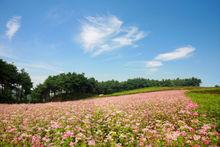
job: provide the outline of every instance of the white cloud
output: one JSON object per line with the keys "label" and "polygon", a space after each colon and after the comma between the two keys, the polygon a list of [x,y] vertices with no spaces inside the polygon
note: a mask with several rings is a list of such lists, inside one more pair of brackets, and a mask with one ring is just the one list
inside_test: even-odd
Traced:
{"label": "white cloud", "polygon": [[191,46],[185,46],[187,47],[183,47],[175,49],[173,52],[171,52],[160,54],[154,58],[157,60],[164,61],[166,61],[181,59],[187,57],[192,54],[195,50],[196,49]]}
{"label": "white cloud", "polygon": [[151,70],[157,70],[159,66],[160,67],[163,66],[163,62],[174,60],[182,59],[187,57],[191,55],[192,55],[192,54],[195,50],[195,48],[191,46],[184,46],[186,47],[182,47],[178,48],[171,52],[165,53],[160,54],[156,56],[153,60],[149,61],[146,62],[146,66]]}
{"label": "white cloud", "polygon": [[150,68],[157,68],[163,65],[163,63],[159,61],[151,60],[153,61],[148,61],[146,64],[147,67]]}
{"label": "white cloud", "polygon": [[90,53],[94,56],[96,56],[102,54],[102,53],[110,51],[114,49],[121,48],[127,46],[134,46],[137,41],[145,37],[145,36],[144,32],[140,31],[137,27],[133,26],[125,27],[123,25],[123,21],[122,21],[115,16],[111,15],[107,15],[109,16],[105,16],[91,17],[92,16],[86,17],[86,21],[82,23],[81,30],[79,38],[82,45],[85,51]]}
{"label": "white cloud", "polygon": [[16,16],[12,17],[6,24],[6,27],[7,29],[5,34],[8,38],[9,39],[11,40],[20,27],[21,16]]}

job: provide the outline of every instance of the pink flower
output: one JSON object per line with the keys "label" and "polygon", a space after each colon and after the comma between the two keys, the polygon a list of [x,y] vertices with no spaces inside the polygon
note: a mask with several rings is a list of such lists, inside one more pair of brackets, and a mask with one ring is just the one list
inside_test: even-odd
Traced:
{"label": "pink flower", "polygon": [[212,128],[208,125],[205,125],[201,128],[204,130],[208,130]]}
{"label": "pink flower", "polygon": [[180,132],[178,131],[176,131],[172,133],[167,135],[167,138],[170,140],[177,140],[178,136],[179,138]]}
{"label": "pink flower", "polygon": [[68,131],[63,134],[63,139],[65,139],[69,137],[73,137],[74,133],[70,131]]}
{"label": "pink flower", "polygon": [[21,141],[22,139],[22,137],[18,137],[17,136],[16,141]]}
{"label": "pink flower", "polygon": [[26,119],[23,120],[23,125],[26,126],[28,125],[28,120]]}
{"label": "pink flower", "polygon": [[186,109],[193,110],[197,108],[199,106],[195,103],[191,102],[187,104],[189,105],[186,106]]}
{"label": "pink flower", "polygon": [[182,134],[181,135],[184,137],[188,134],[184,131],[180,133]]}
{"label": "pink flower", "polygon": [[49,142],[51,140],[47,137],[43,137],[42,140],[46,142]]}
{"label": "pink flower", "polygon": [[188,128],[190,132],[194,132],[195,130],[191,127]]}
{"label": "pink flower", "polygon": [[38,136],[32,136],[32,140],[31,141],[33,145],[39,145],[40,143],[40,137]]}
{"label": "pink flower", "polygon": [[193,116],[198,116],[198,114],[199,113],[195,112],[194,111]]}
{"label": "pink flower", "polygon": [[205,140],[204,143],[205,144],[207,145],[210,144],[210,140]]}
{"label": "pink flower", "polygon": [[88,143],[88,145],[92,145],[91,146],[95,145],[95,140],[91,139],[93,140],[89,140]]}
{"label": "pink flower", "polygon": [[195,141],[199,140],[201,137],[198,135],[194,135],[193,138]]}
{"label": "pink flower", "polygon": [[69,143],[70,147],[74,147],[75,143],[73,142],[71,142]]}
{"label": "pink flower", "polygon": [[207,134],[206,130],[202,129],[198,131],[200,132],[199,133],[202,135],[206,135]]}
{"label": "pink flower", "polygon": [[7,131],[9,132],[13,132],[17,130],[16,128],[12,128]]}
{"label": "pink flower", "polygon": [[55,129],[60,128],[59,124],[56,122],[52,122],[51,125],[52,128]]}

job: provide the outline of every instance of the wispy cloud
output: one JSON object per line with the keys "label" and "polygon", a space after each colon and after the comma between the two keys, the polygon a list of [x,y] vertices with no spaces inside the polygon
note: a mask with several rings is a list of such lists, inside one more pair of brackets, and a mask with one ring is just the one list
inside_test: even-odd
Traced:
{"label": "wispy cloud", "polygon": [[110,15],[106,15],[108,16],[103,16],[91,17],[93,16],[86,17],[84,22],[82,22],[81,31],[79,36],[79,40],[83,47],[85,51],[90,53],[94,56],[97,56],[105,52],[111,51],[115,49],[121,48],[127,46],[135,46],[135,43],[139,40],[140,40],[146,36],[144,32],[139,30],[138,27],[134,26],[129,26],[127,27],[123,26],[123,21],[116,17],[117,16]]}
{"label": "wispy cloud", "polygon": [[20,28],[21,16],[15,16],[10,19],[9,20],[6,24],[6,27],[7,29],[5,34],[9,40],[11,40],[15,34],[19,29]]}
{"label": "wispy cloud", "polygon": [[186,47],[182,47],[178,48],[171,52],[165,53],[160,54],[156,56],[153,60],[149,61],[146,62],[146,67],[150,69],[154,69],[155,70],[163,65],[163,62],[175,60],[182,59],[190,56],[196,49],[194,47],[190,46],[184,46]]}
{"label": "wispy cloud", "polygon": [[185,47],[177,48],[177,49],[171,52],[160,54],[155,58],[156,60],[167,61],[181,59],[187,57],[192,54],[195,50],[196,49],[191,46],[187,46]]}

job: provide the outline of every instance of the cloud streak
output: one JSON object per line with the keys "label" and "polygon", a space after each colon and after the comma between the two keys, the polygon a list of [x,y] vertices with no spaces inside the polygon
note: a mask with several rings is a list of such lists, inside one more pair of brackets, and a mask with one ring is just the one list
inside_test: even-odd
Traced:
{"label": "cloud streak", "polygon": [[142,39],[146,36],[144,32],[139,30],[139,28],[135,26],[130,26],[126,27],[123,25],[123,21],[118,18],[117,17],[112,15],[107,15],[109,16],[105,16],[91,17],[93,16],[86,17],[84,22],[82,22],[81,31],[79,35],[79,40],[83,47],[85,52],[93,54],[91,55],[93,56],[97,56],[106,52],[112,51],[112,50],[120,48],[127,46],[135,46],[136,42]]}
{"label": "cloud streak", "polygon": [[185,46],[187,47],[182,47],[177,49],[172,52],[171,52],[160,54],[154,59],[158,60],[163,61],[168,61],[180,59],[188,57],[188,56],[192,54],[195,50],[196,49],[191,46]]}
{"label": "cloud streak", "polygon": [[169,61],[182,59],[190,56],[196,49],[194,47],[190,46],[184,46],[186,47],[181,47],[174,50],[175,51],[160,54],[156,56],[153,60],[149,61],[146,62],[146,67],[152,70],[152,69],[156,69],[162,66],[163,66],[163,62],[165,62]]}
{"label": "cloud streak", "polygon": [[16,16],[12,17],[6,24],[6,27],[7,29],[5,34],[10,41],[13,37],[14,37],[15,33],[19,30],[21,21],[21,16]]}

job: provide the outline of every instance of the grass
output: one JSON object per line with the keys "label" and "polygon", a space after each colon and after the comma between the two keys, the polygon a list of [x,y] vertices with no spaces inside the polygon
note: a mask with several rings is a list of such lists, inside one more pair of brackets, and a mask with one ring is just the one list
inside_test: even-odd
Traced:
{"label": "grass", "polygon": [[149,92],[158,91],[167,90],[171,90],[174,88],[170,87],[148,87],[144,88],[136,89],[132,90],[128,90],[119,92],[117,92],[110,94],[104,96],[115,96],[126,95],[140,93]]}
{"label": "grass", "polygon": [[[188,96],[195,102],[199,105],[199,107],[198,112],[202,114],[206,114],[206,118],[207,117],[211,118],[208,120],[212,121],[216,121],[217,127],[217,131],[220,132],[220,88],[206,88],[202,89],[195,89],[188,92],[187,91],[187,96]],[[202,119],[202,115],[201,118],[199,119]]]}
{"label": "grass", "polygon": [[147,87],[143,88],[131,90],[124,91],[112,93],[113,94],[102,95],[105,96],[117,96],[124,95],[135,94],[139,93],[152,92],[158,91],[171,90],[178,90],[176,89],[188,90],[199,89],[197,88],[201,89],[201,87]]}

